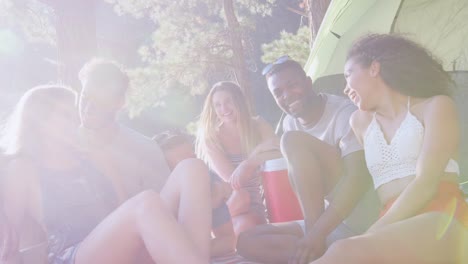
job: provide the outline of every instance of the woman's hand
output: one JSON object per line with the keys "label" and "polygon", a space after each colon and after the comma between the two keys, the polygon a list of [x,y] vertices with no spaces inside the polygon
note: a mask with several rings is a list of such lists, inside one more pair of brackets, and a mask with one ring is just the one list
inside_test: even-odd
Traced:
{"label": "woman's hand", "polygon": [[230,180],[231,185],[234,190],[236,190],[240,189],[248,183],[250,179],[254,178],[259,168],[263,162],[256,156],[250,156],[249,158],[241,162],[236,168],[232,174]]}

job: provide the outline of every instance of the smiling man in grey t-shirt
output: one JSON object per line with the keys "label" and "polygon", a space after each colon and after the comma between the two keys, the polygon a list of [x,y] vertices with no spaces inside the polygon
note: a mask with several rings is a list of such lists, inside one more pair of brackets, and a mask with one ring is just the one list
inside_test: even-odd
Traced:
{"label": "smiling man in grey t-shirt", "polygon": [[[275,62],[267,66],[264,70],[269,89],[275,99],[277,104],[287,115],[283,123],[284,134],[281,141],[282,152],[288,163],[290,181],[300,201],[305,220],[259,226],[240,235],[237,248],[240,254],[247,258],[264,263],[306,263],[319,257],[324,253],[328,245],[334,241],[361,233],[370,225],[369,219],[361,218],[355,223],[344,222],[370,187],[371,179],[365,164],[363,151],[350,127],[349,118],[356,108],[349,100],[335,95],[315,93],[312,88],[312,81],[298,63],[286,57],[282,57]],[[369,212],[365,212],[366,218],[370,215],[375,215],[377,209],[375,205]]]}

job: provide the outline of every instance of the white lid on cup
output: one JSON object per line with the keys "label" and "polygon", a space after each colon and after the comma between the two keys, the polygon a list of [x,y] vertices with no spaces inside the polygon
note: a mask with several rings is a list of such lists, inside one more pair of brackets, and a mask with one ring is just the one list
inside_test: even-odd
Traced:
{"label": "white lid on cup", "polygon": [[287,170],[287,163],[285,159],[286,158],[277,158],[279,159],[274,159],[265,161],[263,168],[263,171],[266,172],[279,171],[283,170]]}

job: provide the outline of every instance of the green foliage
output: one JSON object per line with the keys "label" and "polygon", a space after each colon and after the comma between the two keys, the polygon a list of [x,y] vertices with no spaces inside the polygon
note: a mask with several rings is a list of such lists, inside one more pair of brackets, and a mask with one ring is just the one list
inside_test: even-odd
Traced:
{"label": "green foliage", "polygon": [[[156,29],[138,51],[145,66],[131,70],[132,82],[132,93],[128,101],[128,105],[131,115],[137,115],[146,108],[161,104],[162,99],[172,90],[180,90],[190,94],[201,94],[215,81],[233,79],[233,70],[231,61],[233,53],[230,41],[230,33],[226,25],[223,8],[223,0],[183,0],[179,1],[167,0],[105,0],[114,5],[114,10],[119,14],[130,14],[137,18],[146,18],[155,23]],[[240,24],[240,30],[243,38],[246,54],[250,54],[251,45],[249,35],[254,27],[252,15],[266,16],[271,14],[271,8],[275,0],[242,0],[234,2]]]}
{"label": "green foliage", "polygon": [[55,28],[53,24],[55,16],[52,8],[36,0],[0,0],[0,26],[12,27],[17,27],[21,29],[28,41],[35,42],[41,42],[55,45],[56,41],[56,37]]}
{"label": "green foliage", "polygon": [[310,50],[310,29],[305,26],[299,28],[296,34],[289,33],[284,31],[282,31],[280,35],[280,39],[275,40],[270,43],[264,44],[262,46],[263,55],[261,59],[265,63],[270,63],[274,61],[278,58],[284,55],[289,55],[293,59],[304,65],[308,58]]}

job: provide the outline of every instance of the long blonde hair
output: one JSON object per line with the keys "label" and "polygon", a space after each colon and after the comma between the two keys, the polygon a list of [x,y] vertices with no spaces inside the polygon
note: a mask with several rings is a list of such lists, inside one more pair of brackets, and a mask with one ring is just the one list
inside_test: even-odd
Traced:
{"label": "long blonde hair", "polygon": [[41,139],[42,135],[38,135],[41,126],[46,125],[47,117],[54,112],[58,108],[58,104],[69,101],[70,104],[76,104],[76,93],[72,90],[68,88],[56,85],[45,85],[35,87],[31,89],[24,94],[16,105],[12,113],[9,117],[3,130],[0,140],[0,146],[6,155],[18,155],[22,154],[31,155],[37,155],[40,149]]}
{"label": "long blonde hair", "polygon": [[196,151],[198,157],[208,163],[211,162],[207,154],[207,145],[212,146],[221,151],[221,152],[225,152],[217,135],[220,124],[213,106],[213,97],[216,92],[221,91],[226,91],[232,96],[233,102],[237,110],[237,129],[240,136],[240,142],[242,150],[242,154],[246,156],[260,143],[261,137],[259,131],[247,105],[246,100],[239,86],[232,82],[218,82],[212,87],[205,100],[202,112],[199,119],[196,143]]}

